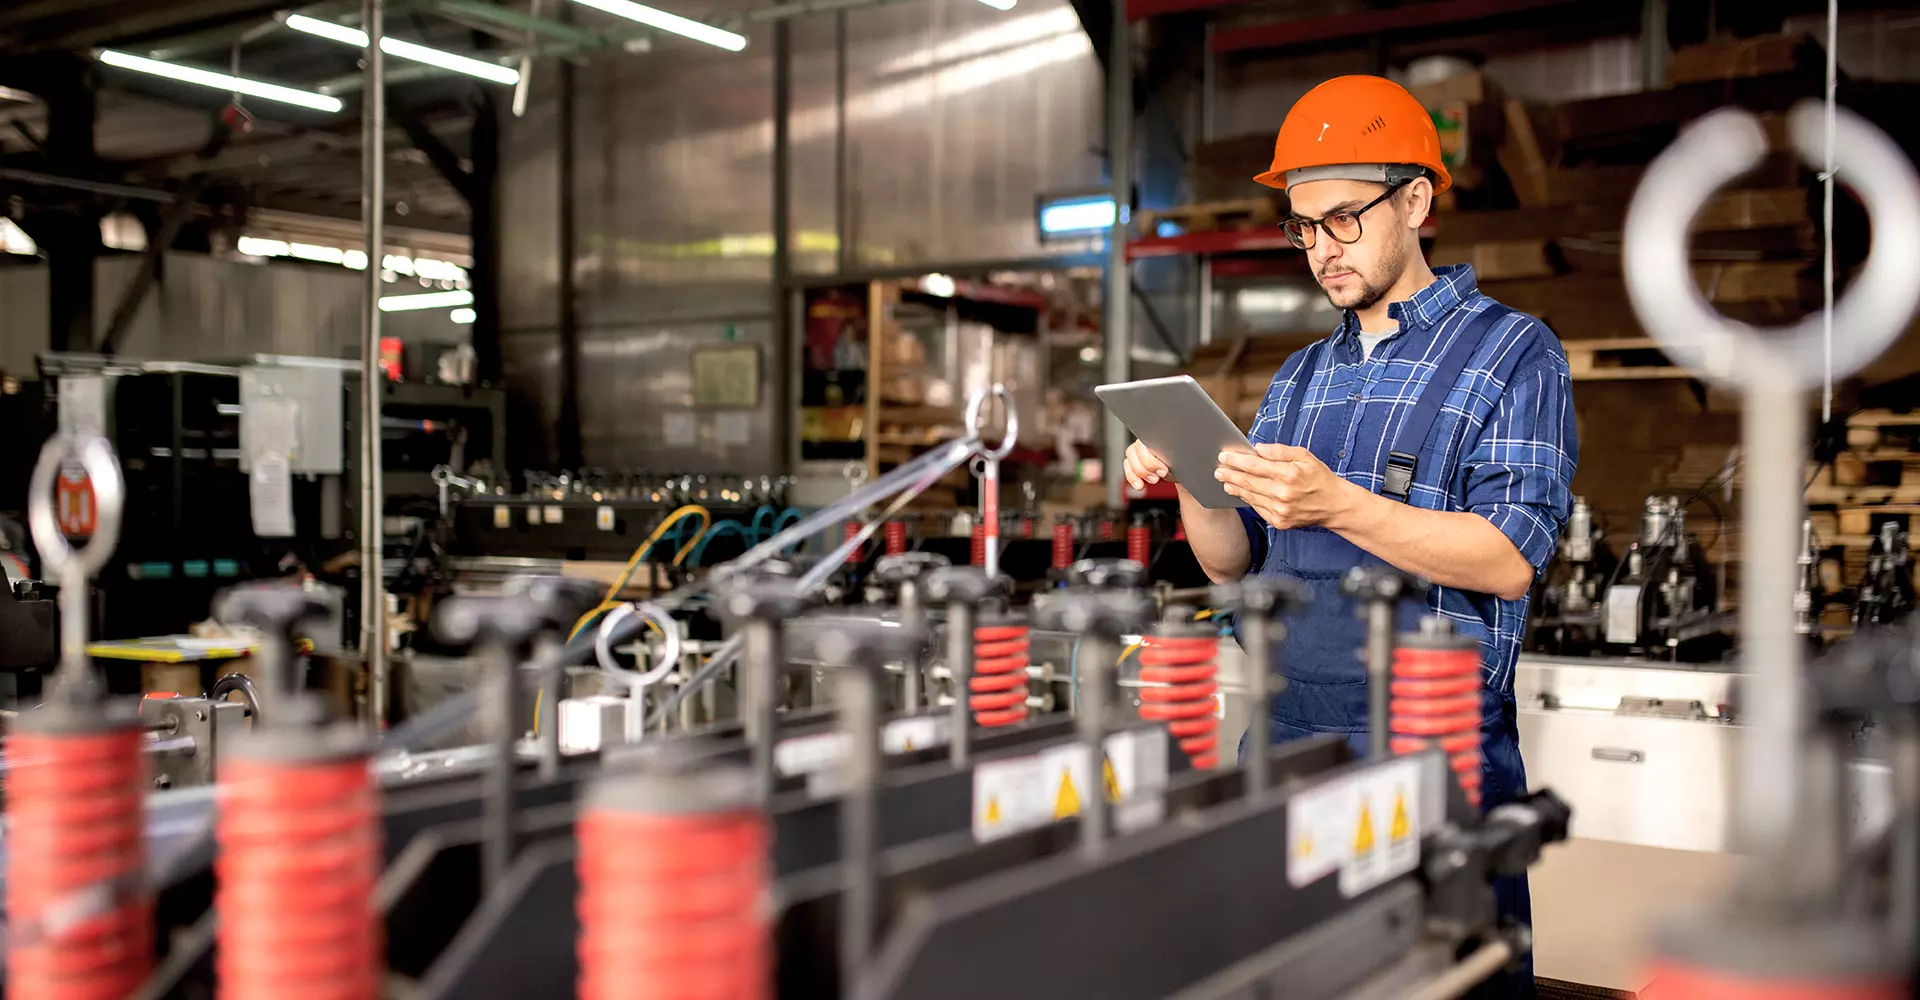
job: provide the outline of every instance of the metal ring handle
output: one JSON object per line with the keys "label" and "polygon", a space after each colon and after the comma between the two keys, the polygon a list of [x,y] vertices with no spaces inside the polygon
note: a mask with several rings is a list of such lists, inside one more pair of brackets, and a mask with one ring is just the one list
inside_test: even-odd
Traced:
{"label": "metal ring handle", "polygon": [[[602,670],[631,689],[639,689],[655,684],[678,664],[683,649],[678,629],[664,608],[652,602],[619,604],[604,617],[596,633],[595,651]],[[614,659],[610,645],[610,637],[620,620],[636,615],[657,625],[664,638],[664,650],[659,662],[650,670],[632,677],[633,672],[623,667]]]}
{"label": "metal ring handle", "polygon": [[[29,517],[31,534],[43,561],[46,578],[58,579],[72,566],[90,578],[106,564],[116,547],[124,503],[124,484],[116,457],[106,439],[94,434],[78,435],[61,433],[50,439],[42,449],[30,480]],[[77,460],[90,480],[96,517],[95,530],[86,544],[76,550],[61,532],[51,498],[60,469],[67,460]]]}
{"label": "metal ring handle", "polygon": [[1017,442],[1019,426],[1017,409],[1010,391],[1001,383],[996,382],[988,389],[976,392],[970,396],[965,412],[964,422],[969,436],[978,441],[981,429],[980,423],[985,414],[985,405],[990,398],[998,398],[1003,404],[1006,415],[1006,426],[1002,441],[996,448],[986,448],[982,440],[981,454],[998,461],[1009,455]]}
{"label": "metal ring handle", "polygon": [[[1721,385],[1803,389],[1819,385],[1824,364],[1823,321],[1817,312],[1790,327],[1768,330],[1729,320],[1714,309],[1694,284],[1688,257],[1688,227],[1700,208],[1724,184],[1759,164],[1768,145],[1756,118],[1744,110],[1729,108],[1714,112],[1687,130],[1651,164],[1629,207],[1622,262],[1630,300],[1642,324],[1676,362]],[[1834,150],[1849,185],[1862,198],[1872,223],[1872,249],[1857,281],[1833,310],[1832,372],[1838,377],[1858,370],[1887,348],[1903,331],[1920,300],[1920,247],[1911,236],[1920,229],[1920,180],[1902,152],[1879,128],[1842,107],[1835,122]],[[1789,112],[1789,131],[1802,160],[1817,165],[1824,161],[1825,108],[1818,101],[1802,101]]]}

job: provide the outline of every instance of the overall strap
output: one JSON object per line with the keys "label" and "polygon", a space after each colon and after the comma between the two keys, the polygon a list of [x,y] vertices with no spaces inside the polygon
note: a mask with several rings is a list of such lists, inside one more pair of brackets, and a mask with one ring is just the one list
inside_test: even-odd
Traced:
{"label": "overall strap", "polygon": [[1431,433],[1443,404],[1474,351],[1497,321],[1510,311],[1494,302],[1487,307],[1469,318],[1440,359],[1432,376],[1404,422],[1389,454],[1383,474],[1382,494],[1400,502],[1407,502],[1417,468],[1419,452]]}
{"label": "overall strap", "polygon": [[1300,413],[1323,349],[1329,341],[1319,339],[1306,348],[1306,355],[1295,377],[1295,382],[1277,434],[1277,443],[1306,447],[1305,441],[1295,441]]}

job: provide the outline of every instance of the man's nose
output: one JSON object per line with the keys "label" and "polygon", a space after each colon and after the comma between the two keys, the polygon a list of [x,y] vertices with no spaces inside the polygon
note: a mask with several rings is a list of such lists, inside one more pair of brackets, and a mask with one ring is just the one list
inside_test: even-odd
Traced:
{"label": "man's nose", "polygon": [[1318,269],[1322,269],[1326,264],[1338,260],[1343,254],[1343,247],[1339,242],[1328,237],[1326,233],[1320,232],[1312,247],[1308,249],[1310,259]]}

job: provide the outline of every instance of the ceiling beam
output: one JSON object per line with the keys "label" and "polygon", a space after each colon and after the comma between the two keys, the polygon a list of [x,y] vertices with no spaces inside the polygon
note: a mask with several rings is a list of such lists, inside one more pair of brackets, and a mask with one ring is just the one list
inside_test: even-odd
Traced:
{"label": "ceiling beam", "polygon": [[[1391,32],[1430,28],[1515,14],[1536,9],[1565,5],[1571,0],[1443,0],[1392,8],[1219,29],[1213,34],[1212,51],[1222,53],[1291,47],[1364,38]],[[1132,3],[1212,4],[1215,0],[1130,0],[1129,15],[1133,14]]]}

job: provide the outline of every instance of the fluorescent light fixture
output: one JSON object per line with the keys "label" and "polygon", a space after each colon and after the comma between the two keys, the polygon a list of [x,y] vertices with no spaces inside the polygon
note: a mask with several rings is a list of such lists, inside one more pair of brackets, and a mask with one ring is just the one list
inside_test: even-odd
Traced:
{"label": "fluorescent light fixture", "polygon": [[38,253],[38,248],[34,241],[11,219],[0,216],[0,253],[23,255],[34,255]]}
{"label": "fluorescent light fixture", "polygon": [[474,294],[466,289],[418,294],[384,296],[379,299],[379,309],[385,312],[471,306]]}
{"label": "fluorescent light fixture", "polygon": [[1111,196],[1081,196],[1054,200],[1042,200],[1038,208],[1038,222],[1042,239],[1073,236],[1105,234],[1115,223],[1115,203]]}
{"label": "fluorescent light fixture", "polygon": [[289,244],[284,241],[243,236],[236,241],[236,250],[243,255],[265,257],[287,256],[291,252]]}
{"label": "fluorescent light fixture", "polygon": [[[386,54],[506,85],[518,85],[521,75],[516,69],[390,37],[382,37],[381,50]],[[289,14],[284,21],[287,27],[363,49],[369,44],[365,31],[299,14]]]}
{"label": "fluorescent light fixture", "polygon": [[345,251],[342,263],[350,269],[359,270],[365,269],[367,265],[367,256],[364,250],[350,249]]}
{"label": "fluorescent light fixture", "polygon": [[289,243],[289,255],[297,258],[324,263],[345,264],[345,251],[340,248],[320,245],[297,243]]}
{"label": "fluorescent light fixture", "polygon": [[980,0],[984,5],[1003,11],[1012,9],[1016,4],[1018,0]]}
{"label": "fluorescent light fixture", "polygon": [[743,35],[627,0],[574,0],[586,6],[661,30],[735,52],[743,50],[747,44],[747,38]]}
{"label": "fluorescent light fixture", "polygon": [[955,295],[957,288],[956,283],[953,278],[947,275],[938,273],[931,273],[921,278],[921,289],[926,293],[934,296],[951,298]]}
{"label": "fluorescent light fixture", "polygon": [[467,277],[466,270],[451,262],[426,258],[413,258],[411,273],[421,279],[439,281],[460,281]]}
{"label": "fluorescent light fixture", "polygon": [[405,256],[388,254],[383,256],[383,270],[409,276],[414,276],[413,259]]}
{"label": "fluorescent light fixture", "polygon": [[344,105],[338,98],[193,67],[141,57],[113,50],[102,50],[96,53],[97,59],[108,65],[226,91],[294,105],[325,112],[339,112]]}
{"label": "fluorescent light fixture", "polygon": [[456,324],[470,324],[476,321],[477,315],[476,309],[462,307],[454,309],[450,314],[451,321]]}

